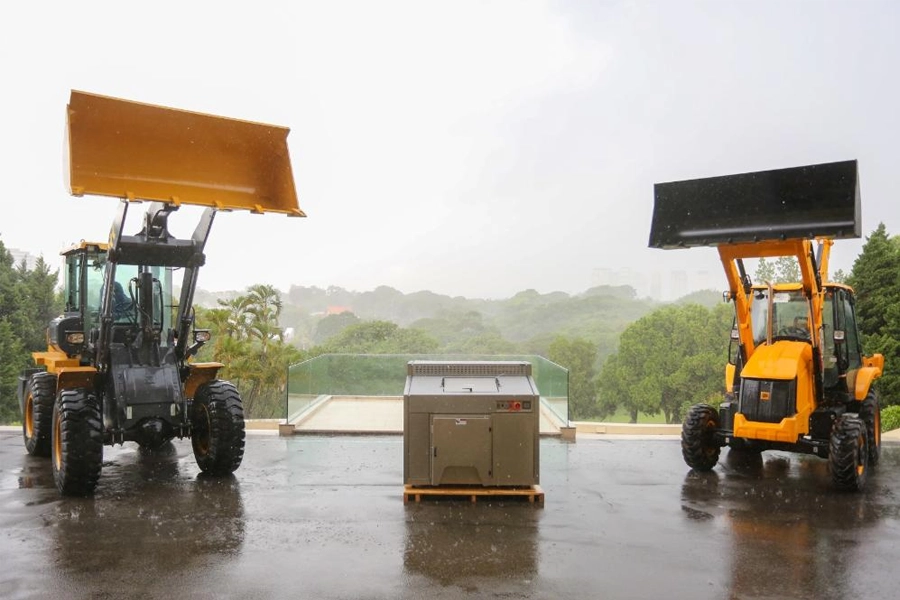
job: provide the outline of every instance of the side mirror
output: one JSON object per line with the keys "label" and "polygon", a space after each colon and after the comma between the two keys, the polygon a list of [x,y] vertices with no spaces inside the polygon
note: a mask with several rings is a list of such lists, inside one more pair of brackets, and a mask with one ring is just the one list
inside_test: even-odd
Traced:
{"label": "side mirror", "polygon": [[211,338],[211,332],[207,329],[195,329],[193,332],[193,343],[185,352],[185,359],[186,359],[196,354],[204,344],[208,342]]}

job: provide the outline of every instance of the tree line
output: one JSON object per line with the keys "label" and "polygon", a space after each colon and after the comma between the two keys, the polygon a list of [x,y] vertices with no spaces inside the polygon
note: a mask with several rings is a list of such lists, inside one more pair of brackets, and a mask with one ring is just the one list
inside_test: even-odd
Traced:
{"label": "tree line", "polygon": [[[724,393],[724,366],[728,357],[728,334],[733,322],[732,306],[724,305],[710,309],[687,305],[660,308],[630,324],[619,338],[618,349],[605,363],[596,383],[597,399],[589,416],[602,418],[621,408],[626,409],[632,422],[636,422],[639,413],[663,414],[667,423],[680,423],[691,404],[702,402],[719,405]],[[884,375],[875,383],[883,406],[900,405],[900,259],[900,236],[890,237],[883,223],[868,237],[849,275],[840,270],[831,276],[830,281],[849,284],[856,292],[857,320],[865,354],[882,353],[885,358]],[[799,265],[794,257],[779,257],[774,260],[759,259],[753,281],[778,283],[800,281]]]}
{"label": "tree line", "polygon": [[42,258],[38,258],[33,268],[29,268],[24,258],[17,264],[6,246],[0,240],[0,423],[20,422],[21,416],[15,391],[19,376],[25,368],[33,366],[32,352],[46,350],[46,329],[49,321],[61,313],[63,306],[62,294],[57,290],[58,272],[51,269]]}
{"label": "tree line", "polygon": [[[569,370],[569,417],[574,420],[604,419],[619,414],[634,422],[642,415],[659,415],[670,423],[679,423],[690,405],[702,401],[718,403],[722,396],[733,310],[714,292],[695,293],[677,303],[663,304],[638,298],[630,288],[595,288],[575,297],[560,293],[540,294],[530,289],[504,301],[471,301],[424,292],[406,295],[385,286],[358,296],[340,289],[292,288],[288,300],[303,298],[308,304],[287,303],[275,287],[261,284],[216,300],[214,307],[195,306],[196,326],[211,329],[213,337],[197,358],[224,363],[221,376],[235,382],[242,394],[248,418],[282,417],[289,365],[323,354],[470,354],[485,355],[540,354]],[[62,297],[56,289],[57,275],[41,258],[31,270],[23,260],[18,266],[0,241],[0,421],[7,423],[21,419],[14,394],[16,378],[31,362],[30,352],[44,349],[47,322],[62,311]],[[877,382],[884,406],[900,403],[900,236],[891,237],[882,223],[868,238],[849,275],[839,272],[831,279],[846,282],[856,289],[858,320],[866,353],[881,352],[885,357],[885,375]],[[758,263],[754,281],[786,281],[800,278],[795,260],[782,258]],[[353,312],[315,316],[313,308],[323,312],[329,303],[355,305],[362,295],[361,316]],[[400,323],[387,317],[398,316],[398,306],[409,309]],[[289,324],[296,334],[291,340],[284,334]]]}

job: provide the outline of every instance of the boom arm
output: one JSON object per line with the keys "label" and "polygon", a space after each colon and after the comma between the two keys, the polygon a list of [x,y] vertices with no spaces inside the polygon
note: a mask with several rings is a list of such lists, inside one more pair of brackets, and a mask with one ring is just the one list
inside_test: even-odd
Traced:
{"label": "boom arm", "polygon": [[[737,266],[742,259],[792,256],[796,258],[799,265],[804,293],[811,303],[812,331],[819,331],[822,325],[822,304],[824,300],[822,284],[823,275],[817,265],[811,241],[806,239],[788,240],[741,244],[719,245],[718,250],[726,275],[730,296],[735,302],[739,336],[747,358],[753,353],[755,346],[750,318],[750,300]],[[823,244],[822,250],[824,259],[822,264],[827,266],[830,244]],[[815,348],[818,344],[817,336],[812,336],[812,343]]]}

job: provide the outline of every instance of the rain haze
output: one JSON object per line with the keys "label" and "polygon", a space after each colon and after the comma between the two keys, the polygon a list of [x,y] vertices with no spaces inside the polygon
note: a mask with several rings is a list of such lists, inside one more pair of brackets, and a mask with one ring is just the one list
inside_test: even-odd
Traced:
{"label": "rain haze", "polygon": [[[303,2],[7,3],[0,11],[4,92],[0,98],[0,161],[6,206],[0,221],[0,240],[8,247],[43,256],[56,267],[58,251],[79,239],[106,240],[116,209],[114,198],[69,196],[63,174],[65,108],[71,89],[290,127],[289,146],[300,203],[308,219],[234,212],[216,218],[198,285],[209,291],[241,290],[250,285],[341,287],[362,292],[385,284],[406,293],[425,290],[457,296],[503,299],[525,289],[576,294],[598,284],[632,283],[640,294],[670,298],[693,289],[725,285],[713,249],[667,251],[648,249],[654,183],[851,159],[859,160],[864,236],[883,221],[891,235],[900,233],[897,166],[900,94],[895,71],[900,60],[900,5],[895,2],[513,2]],[[832,251],[832,268],[849,271],[865,240],[839,241]],[[170,219],[175,235],[188,235],[196,223],[189,206]]]}

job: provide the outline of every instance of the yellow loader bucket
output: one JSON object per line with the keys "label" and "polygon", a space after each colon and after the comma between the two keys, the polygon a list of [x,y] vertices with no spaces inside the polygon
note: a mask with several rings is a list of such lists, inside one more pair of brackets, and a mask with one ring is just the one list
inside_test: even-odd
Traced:
{"label": "yellow loader bucket", "polygon": [[224,210],[235,209],[306,216],[299,208],[287,145],[288,128],[181,110],[87,93],[72,90],[67,112],[69,185],[72,195],[99,195],[138,200],[154,200],[174,204],[202,205]]}

